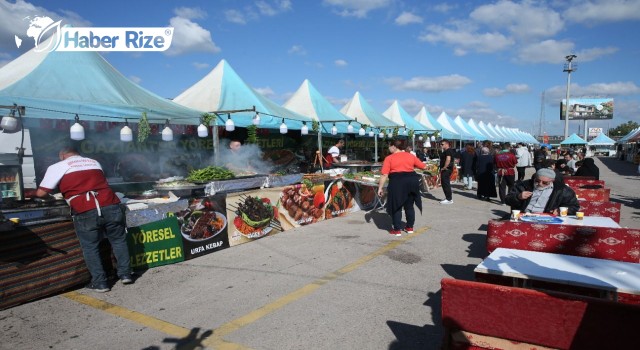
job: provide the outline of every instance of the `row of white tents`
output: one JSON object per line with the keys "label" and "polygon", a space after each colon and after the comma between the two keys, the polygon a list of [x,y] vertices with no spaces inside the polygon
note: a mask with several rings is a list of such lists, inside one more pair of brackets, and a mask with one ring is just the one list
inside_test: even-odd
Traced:
{"label": "row of white tents", "polygon": [[437,132],[440,137],[457,140],[538,143],[531,135],[514,128],[508,128],[470,119],[466,121],[459,116],[453,119],[443,111],[436,119],[423,107],[415,116],[409,115],[396,100],[384,113],[377,112],[358,91],[342,109],[338,110],[306,79],[288,101],[280,105],[268,99],[246,84],[225,60],[221,60],[215,68],[204,77],[171,101],[146,90],[125,77],[96,52],[38,52],[31,50],[0,69],[0,105],[8,106],[16,104],[27,108],[27,119],[49,118],[71,120],[77,113],[83,121],[137,121],[142,112],[147,113],[149,119],[162,121],[169,119],[172,124],[198,125],[203,112],[217,112],[219,125],[231,117],[236,126],[245,127],[253,124],[257,113],[260,117],[260,127],[276,129],[285,121],[288,128],[298,130],[314,121],[319,122],[323,133],[329,133],[334,124],[341,133],[347,132],[350,123],[356,134],[363,124],[371,130],[386,131],[391,129],[412,130],[416,134],[433,134]]}

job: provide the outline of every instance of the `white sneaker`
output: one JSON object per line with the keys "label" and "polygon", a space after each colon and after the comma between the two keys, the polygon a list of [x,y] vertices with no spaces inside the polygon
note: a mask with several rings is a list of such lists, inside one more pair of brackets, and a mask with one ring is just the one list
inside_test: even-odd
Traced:
{"label": "white sneaker", "polygon": [[440,204],[453,204],[453,200],[445,200],[447,199],[440,201]]}

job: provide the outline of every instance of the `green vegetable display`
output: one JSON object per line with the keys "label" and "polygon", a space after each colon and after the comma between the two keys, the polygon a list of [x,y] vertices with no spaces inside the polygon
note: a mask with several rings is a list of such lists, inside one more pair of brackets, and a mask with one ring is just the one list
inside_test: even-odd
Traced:
{"label": "green vegetable display", "polygon": [[146,141],[146,140],[150,134],[150,127],[146,112],[143,112],[140,120],[138,126],[138,135],[137,139],[138,143],[142,143]]}
{"label": "green vegetable display", "polygon": [[203,169],[191,170],[187,178],[187,181],[196,182],[204,182],[216,180],[220,180],[231,179],[235,177],[233,173],[227,169],[223,167],[209,166]]}
{"label": "green vegetable display", "polygon": [[257,138],[257,126],[255,125],[249,125],[247,128],[247,138],[246,143],[251,144],[257,144],[258,139]]}

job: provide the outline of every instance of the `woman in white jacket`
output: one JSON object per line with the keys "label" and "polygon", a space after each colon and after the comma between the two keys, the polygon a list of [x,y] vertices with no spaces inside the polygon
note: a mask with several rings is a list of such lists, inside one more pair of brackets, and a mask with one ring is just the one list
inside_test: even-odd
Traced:
{"label": "woman in white jacket", "polygon": [[517,181],[522,181],[525,177],[525,169],[532,165],[532,157],[528,149],[524,143],[519,143],[516,151],[517,165],[516,165],[518,176]]}

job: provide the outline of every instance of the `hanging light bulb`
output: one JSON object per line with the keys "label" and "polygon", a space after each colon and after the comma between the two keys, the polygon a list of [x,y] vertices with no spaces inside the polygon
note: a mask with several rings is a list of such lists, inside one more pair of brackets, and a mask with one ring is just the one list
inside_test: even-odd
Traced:
{"label": "hanging light bulb", "polygon": [[162,139],[164,141],[173,141],[173,132],[171,128],[170,129],[169,119],[167,119],[165,124],[165,128],[163,129],[161,133]]}
{"label": "hanging light bulb", "polygon": [[375,134],[373,130],[370,130],[369,133],[369,137],[374,137]]}
{"label": "hanging light bulb", "polygon": [[286,134],[288,130],[287,125],[286,126],[285,121],[283,117],[282,122],[279,128],[281,134]]}
{"label": "hanging light bulb", "polygon": [[408,134],[408,132],[406,128],[404,128],[403,133],[404,136],[407,136]]}
{"label": "hanging light bulb", "polygon": [[306,122],[303,122],[303,125],[301,129],[301,135],[308,135],[308,127]]}
{"label": "hanging light bulb", "polygon": [[431,141],[435,141],[435,139],[436,139],[434,135],[431,136]]}
{"label": "hanging light bulb", "polygon": [[197,129],[197,133],[199,137],[203,138],[208,136],[208,127],[204,125],[204,121],[201,117],[201,122]]}
{"label": "hanging light bulb", "polygon": [[354,131],[354,129],[351,123],[352,122],[349,122],[347,128],[347,132],[349,133],[353,133]]}
{"label": "hanging light bulb", "polygon": [[429,147],[430,148],[431,147],[431,143],[428,139],[425,144],[425,147]]}
{"label": "hanging light bulb", "polygon": [[333,125],[331,129],[331,133],[332,135],[336,135],[338,131],[336,126],[334,122]]}
{"label": "hanging light bulb", "polygon": [[125,119],[125,124],[121,130],[120,133],[120,140],[123,142],[131,142],[133,139],[133,135],[132,130],[129,126],[128,121],[129,120]]}
{"label": "hanging light bulb", "polygon": [[418,139],[419,141],[423,141],[423,139],[424,139],[422,135],[419,135]]}
{"label": "hanging light bulb", "polygon": [[230,116],[230,114],[228,114],[228,118],[226,122],[225,123],[225,130],[230,132],[235,130],[235,125],[233,121]]}
{"label": "hanging light bulb", "polygon": [[364,136],[366,132],[365,128],[361,126],[359,130],[359,134],[360,136]]}
{"label": "hanging light bulb", "polygon": [[18,122],[18,121],[15,117],[15,115],[16,109],[11,109],[10,113],[3,117],[1,121],[0,122],[0,128],[7,131],[13,131],[17,128]]}
{"label": "hanging light bulb", "polygon": [[73,140],[84,140],[85,138],[85,133],[84,128],[79,122],[79,117],[76,113],[75,118],[75,123],[71,126],[70,131],[70,138]]}
{"label": "hanging light bulb", "polygon": [[259,112],[256,112],[256,113],[252,120],[253,125],[257,125],[256,126],[260,124],[260,116]]}
{"label": "hanging light bulb", "polygon": [[380,131],[378,135],[380,139],[381,138],[384,138],[384,134],[385,135],[383,131]]}

